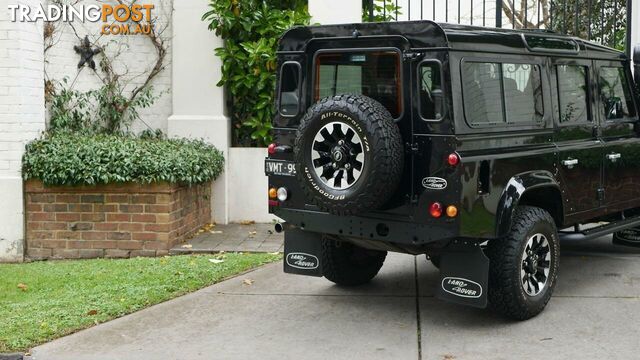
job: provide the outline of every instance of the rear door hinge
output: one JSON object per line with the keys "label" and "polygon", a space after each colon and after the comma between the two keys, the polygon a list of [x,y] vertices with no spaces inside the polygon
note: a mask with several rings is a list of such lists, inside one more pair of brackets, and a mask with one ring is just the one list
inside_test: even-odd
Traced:
{"label": "rear door hinge", "polygon": [[416,143],[406,143],[405,148],[408,154],[409,153],[415,154],[419,152],[419,145]]}
{"label": "rear door hinge", "polygon": [[403,55],[404,60],[407,60],[412,61],[420,57],[422,54],[418,52],[404,52]]}

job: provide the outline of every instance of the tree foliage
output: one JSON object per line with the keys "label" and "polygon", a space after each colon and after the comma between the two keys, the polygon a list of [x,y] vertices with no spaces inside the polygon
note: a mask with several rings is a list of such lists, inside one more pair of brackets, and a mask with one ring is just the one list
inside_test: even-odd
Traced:
{"label": "tree foliage", "polygon": [[[529,28],[544,28],[555,32],[570,34],[585,39],[589,38],[604,45],[624,51],[626,45],[627,23],[627,17],[626,10],[627,0],[591,0],[589,4],[584,0],[565,0],[561,1],[541,0],[539,5],[537,1],[521,1],[505,0],[502,5],[504,22],[512,23],[516,29]],[[538,17],[538,4],[540,8]]]}
{"label": "tree foliage", "polygon": [[287,29],[297,25],[307,25],[310,20],[306,0],[210,0],[210,10],[203,15],[203,20],[209,22],[209,29],[225,41],[224,46],[214,50],[222,61],[222,78],[217,85],[226,87],[228,100],[228,107],[234,129],[234,144],[244,146],[265,146],[271,142],[271,124],[274,114],[274,96],[276,81],[275,75],[277,63],[275,54],[278,40]]}
{"label": "tree foliage", "polygon": [[[398,16],[402,15],[401,8],[402,7],[398,6],[395,0],[374,0],[373,2],[370,0],[362,0],[362,22],[379,22],[394,21]],[[373,5],[373,19],[371,19],[371,8]]]}

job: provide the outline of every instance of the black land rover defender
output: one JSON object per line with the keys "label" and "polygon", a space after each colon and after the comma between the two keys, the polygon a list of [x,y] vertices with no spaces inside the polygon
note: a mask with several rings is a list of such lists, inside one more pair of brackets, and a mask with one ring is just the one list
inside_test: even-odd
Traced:
{"label": "black land rover defender", "polygon": [[[280,40],[278,54],[279,65],[274,138],[264,167],[269,178],[269,211],[286,221],[275,228],[285,232],[285,272],[324,277],[340,285],[359,285],[372,279],[380,269],[388,251],[426,255],[440,270],[438,297],[461,304],[486,308],[488,303],[507,316],[525,320],[540,313],[550,299],[558,275],[560,238],[579,240],[615,233],[614,241],[640,244],[635,228],[640,225],[640,170],[639,81],[633,82],[630,60],[624,53],[576,38],[538,31],[513,31],[416,21],[408,22],[336,25],[292,28]],[[640,53],[636,50],[636,75],[640,77]],[[581,224],[598,222],[586,231]]]}

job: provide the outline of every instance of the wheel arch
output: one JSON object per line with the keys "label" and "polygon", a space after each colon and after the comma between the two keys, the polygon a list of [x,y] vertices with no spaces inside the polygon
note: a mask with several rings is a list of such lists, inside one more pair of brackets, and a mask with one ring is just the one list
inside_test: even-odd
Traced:
{"label": "wheel arch", "polygon": [[551,173],[547,171],[534,171],[513,176],[508,182],[502,194],[498,207],[496,229],[496,236],[499,237],[506,235],[511,227],[514,212],[517,206],[522,205],[527,205],[541,208],[549,212],[559,228],[564,221],[564,214],[562,194],[560,187]]}

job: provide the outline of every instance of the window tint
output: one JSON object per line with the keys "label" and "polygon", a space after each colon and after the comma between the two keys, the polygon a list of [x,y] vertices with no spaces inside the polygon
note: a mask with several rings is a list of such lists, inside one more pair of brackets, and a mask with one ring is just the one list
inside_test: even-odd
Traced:
{"label": "window tint", "polygon": [[400,71],[399,66],[400,60],[397,52],[377,52],[322,54],[318,56],[316,62],[315,101],[325,97],[346,93],[366,95],[376,100],[386,107],[395,119],[399,117],[402,111],[400,93]]}
{"label": "window tint", "polygon": [[300,67],[298,63],[285,63],[281,69],[280,94],[280,101],[279,110],[281,115],[286,116],[296,116],[299,110],[299,99]]}
{"label": "window tint", "polygon": [[423,119],[430,120],[440,120],[443,115],[444,107],[443,94],[440,63],[434,62],[425,62],[420,67],[420,95],[420,112]]}
{"label": "window tint", "polygon": [[468,62],[464,61],[462,68],[462,72],[463,92],[465,112],[467,119],[472,126],[481,125],[495,124],[504,122],[503,105],[500,64],[492,63]]}
{"label": "window tint", "polygon": [[558,94],[559,112],[560,122],[564,123],[569,122],[585,122],[589,121],[588,106],[588,77],[587,79],[588,68],[584,66],[568,65],[557,65]]}
{"label": "window tint", "polygon": [[600,69],[599,80],[601,101],[604,112],[605,119],[609,120],[629,118],[635,115],[634,107],[629,86],[624,68],[620,67],[604,67]]}
{"label": "window tint", "polygon": [[539,66],[528,64],[510,64],[506,63],[502,65],[502,69],[505,99],[505,106],[507,122],[512,123],[533,123],[541,121],[544,113],[542,91],[542,86]]}

